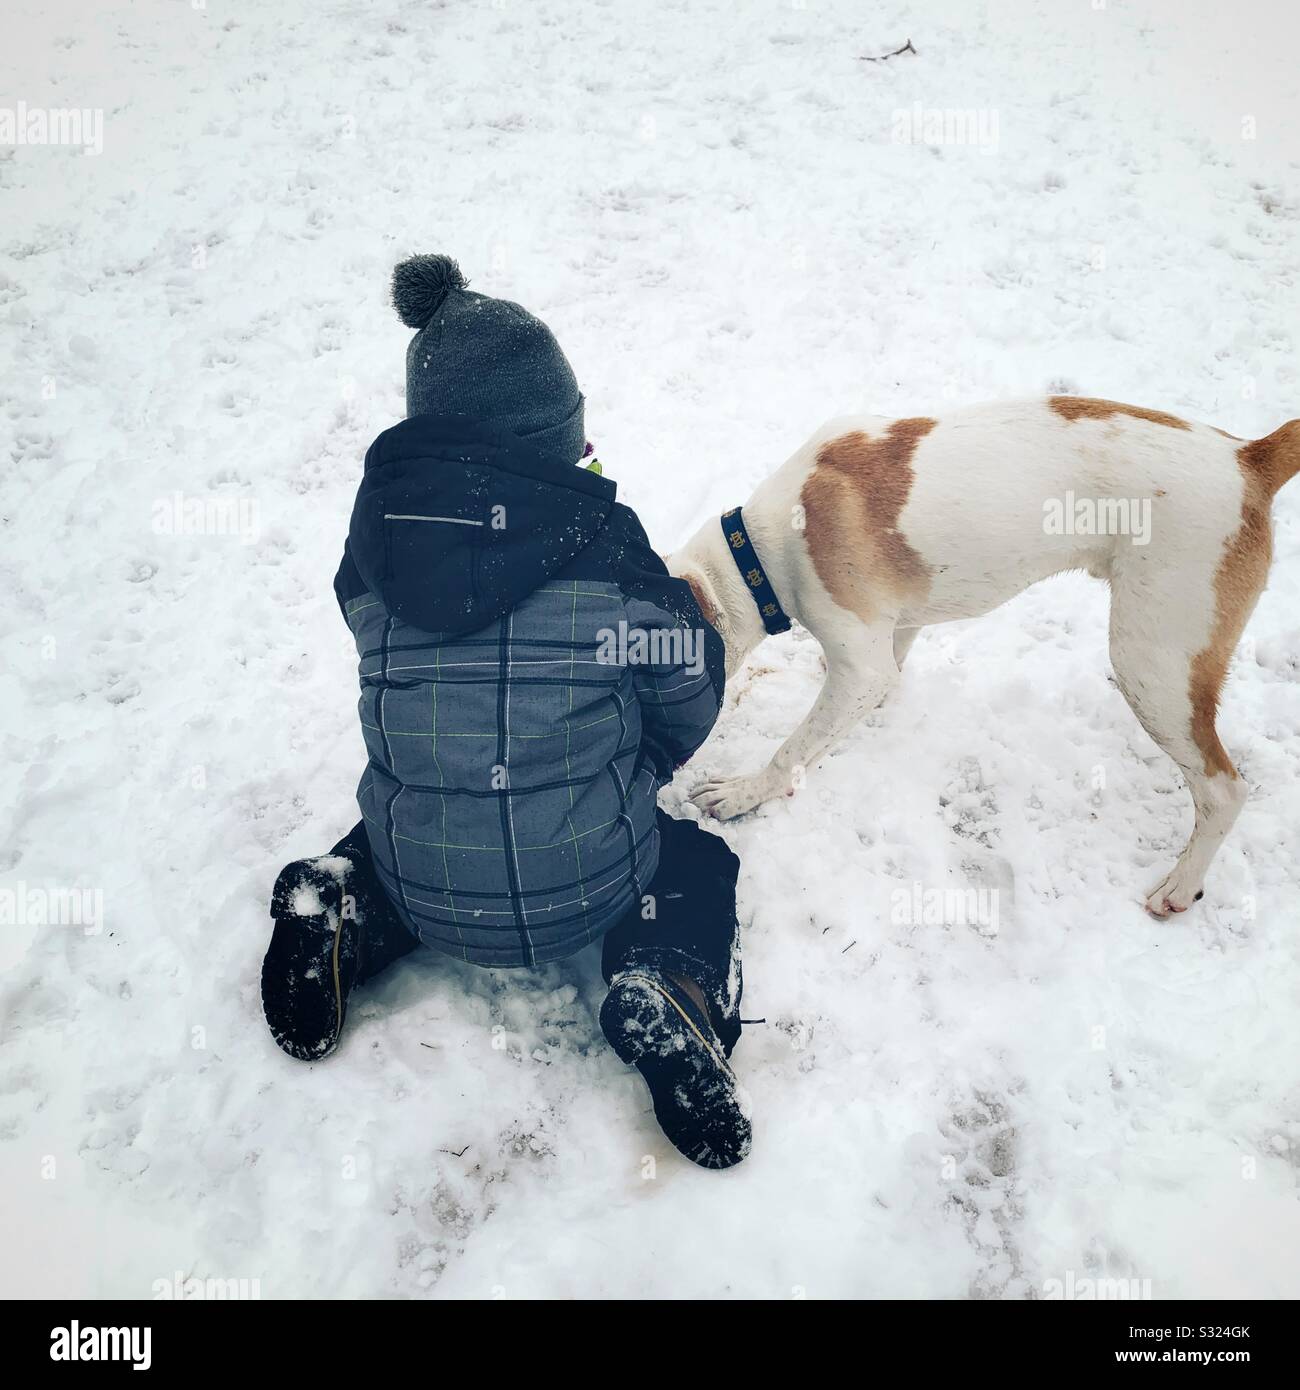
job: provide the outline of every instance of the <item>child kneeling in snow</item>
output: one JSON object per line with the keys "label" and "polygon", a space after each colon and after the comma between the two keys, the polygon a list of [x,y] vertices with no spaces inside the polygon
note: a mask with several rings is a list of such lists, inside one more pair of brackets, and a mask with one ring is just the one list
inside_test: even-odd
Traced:
{"label": "child kneeling in snow", "polygon": [[569,364],[548,329],[516,304],[471,292],[450,258],[420,255],[395,268],[392,295],[401,319],[417,331],[407,351],[407,417],[370,446],[334,588],[360,654],[360,717],[369,758],[357,792],[363,820],[325,857],[288,864],[275,883],[271,911],[276,924],[262,970],[262,1005],[277,1044],[299,1060],[321,1059],[337,1045],[350,991],[420,944],[487,967],[531,967],[563,958],[603,938],[602,1030],[617,1055],[643,1073],[663,1132],[684,1155],[706,1167],[726,1168],[746,1156],[752,1136],[744,1099],[727,1060],[739,1036],[740,973],[735,897],[738,861],[720,838],[656,810],[656,793],[704,740],[717,717],[724,686],[722,641],[704,619],[687,584],[668,575],[632,510],[615,502],[615,483],[584,468],[584,404]]}

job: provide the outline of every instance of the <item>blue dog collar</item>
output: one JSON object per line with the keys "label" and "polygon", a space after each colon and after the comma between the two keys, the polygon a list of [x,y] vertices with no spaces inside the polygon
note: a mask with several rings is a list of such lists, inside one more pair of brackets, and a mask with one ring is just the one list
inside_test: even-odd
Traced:
{"label": "blue dog collar", "polygon": [[755,602],[767,633],[773,635],[787,631],[792,626],[761,566],[756,552],[743,521],[742,509],[737,507],[722,515],[721,524],[731,555]]}

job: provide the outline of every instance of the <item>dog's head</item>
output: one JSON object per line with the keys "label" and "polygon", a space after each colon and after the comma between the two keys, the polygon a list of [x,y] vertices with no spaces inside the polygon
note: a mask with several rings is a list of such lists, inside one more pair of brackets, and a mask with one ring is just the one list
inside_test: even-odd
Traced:
{"label": "dog's head", "polygon": [[724,643],[726,676],[729,680],[741,666],[746,656],[766,634],[756,606],[726,548],[720,527],[716,519],[706,523],[685,546],[664,559],[670,573],[687,582],[705,619],[715,628]]}

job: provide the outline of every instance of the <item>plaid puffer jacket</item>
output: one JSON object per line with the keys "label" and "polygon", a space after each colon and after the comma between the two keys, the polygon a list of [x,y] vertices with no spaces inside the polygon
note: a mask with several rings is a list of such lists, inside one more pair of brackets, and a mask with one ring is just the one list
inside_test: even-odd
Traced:
{"label": "plaid puffer jacket", "polygon": [[472,428],[462,420],[418,415],[381,434],[369,450],[335,589],[360,654],[360,715],[369,760],[357,793],[379,876],[396,907],[425,944],[490,967],[530,966],[566,956],[597,939],[638,902],[657,866],[656,791],[703,742],[716,719],[723,692],[723,646],[685,583],[669,576],[633,512],[616,501],[613,481],[540,455],[524,438]]}

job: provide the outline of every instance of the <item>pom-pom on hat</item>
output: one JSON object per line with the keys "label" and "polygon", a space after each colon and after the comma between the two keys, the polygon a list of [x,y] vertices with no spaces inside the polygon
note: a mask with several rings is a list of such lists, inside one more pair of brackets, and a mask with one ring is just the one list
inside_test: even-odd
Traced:
{"label": "pom-pom on hat", "polygon": [[517,304],[470,291],[457,263],[446,255],[415,255],[394,267],[391,299],[403,323],[417,331],[407,350],[407,415],[462,415],[474,423],[497,425],[524,437],[556,461],[577,464],[585,444],[583,400],[570,365],[548,327]]}

